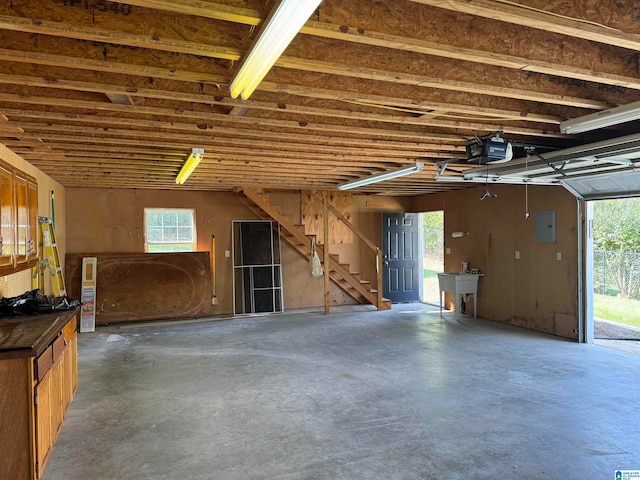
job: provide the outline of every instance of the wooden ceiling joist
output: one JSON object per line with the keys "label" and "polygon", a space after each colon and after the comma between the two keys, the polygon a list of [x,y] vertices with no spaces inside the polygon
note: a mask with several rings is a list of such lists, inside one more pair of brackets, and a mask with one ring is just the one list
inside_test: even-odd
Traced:
{"label": "wooden ceiling joist", "polygon": [[[421,173],[359,189],[370,194],[418,195],[461,188],[460,184],[442,184],[435,181],[435,161],[464,157],[467,140],[500,131],[506,140],[548,148],[560,148],[626,132],[624,125],[583,137],[561,135],[558,125],[564,120],[640,99],[640,81],[635,67],[640,44],[632,8],[621,2],[606,16],[596,6],[599,0],[586,0],[569,12],[566,1],[546,7],[541,0],[526,0],[526,5],[497,0],[400,0],[393,2],[325,0],[249,100],[231,99],[228,86],[270,8],[263,2],[236,0],[124,0],[107,9],[79,2],[13,0],[0,6],[0,141],[66,186],[230,191],[243,186],[293,190],[334,188],[341,182],[419,161],[427,164]],[[175,176],[193,147],[205,148],[205,158],[184,186],[175,185]]]}
{"label": "wooden ceiling joist", "polygon": [[[545,11],[541,8],[530,7],[525,4],[518,5],[517,3],[491,0],[411,0],[417,3],[450,10],[476,16],[480,16],[501,22],[505,22],[582,39],[637,51],[640,51],[640,37],[636,34],[628,33],[585,19],[575,18],[578,4],[571,3],[572,10],[564,12]],[[606,2],[598,1],[598,10],[607,10]],[[619,1],[615,6],[621,8]]]}
{"label": "wooden ceiling joist", "polygon": [[[160,115],[178,118],[189,118],[202,120],[219,118],[222,114],[208,113],[204,109],[200,111],[194,110],[171,109],[152,107],[123,105],[101,102],[74,100],[52,97],[34,97],[9,94],[0,94],[0,102],[11,103],[19,103],[43,106],[53,106],[63,108],[73,108],[109,112],[116,112],[127,115]],[[522,127],[506,124],[457,121],[438,120],[425,115],[414,117],[403,115],[354,112],[346,113],[340,114],[340,118],[348,117],[353,120],[419,126],[432,126],[471,131],[503,131],[509,133],[524,135],[532,135],[561,138],[565,136],[555,129],[539,129]],[[252,117],[241,117],[233,116],[234,121],[241,118],[256,123]],[[309,118],[316,117],[315,113],[309,113]],[[284,114],[290,113],[285,110]]]}

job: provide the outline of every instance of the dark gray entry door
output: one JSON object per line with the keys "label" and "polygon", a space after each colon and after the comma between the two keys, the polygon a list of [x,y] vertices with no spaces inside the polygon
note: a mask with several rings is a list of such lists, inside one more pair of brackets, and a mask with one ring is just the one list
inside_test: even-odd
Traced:
{"label": "dark gray entry door", "polygon": [[419,214],[404,214],[383,214],[383,239],[382,244],[383,260],[383,296],[389,299],[394,303],[419,302],[419,266],[418,257],[419,247],[418,242]]}

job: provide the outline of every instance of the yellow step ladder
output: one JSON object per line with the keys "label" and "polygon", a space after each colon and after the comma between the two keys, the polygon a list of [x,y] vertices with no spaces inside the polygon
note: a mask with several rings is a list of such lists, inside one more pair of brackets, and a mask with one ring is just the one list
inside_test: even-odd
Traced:
{"label": "yellow step ladder", "polygon": [[46,269],[49,271],[54,294],[57,297],[62,296],[66,296],[66,288],[62,270],[60,264],[59,254],[55,237],[55,232],[53,223],[51,219],[46,217],[39,217],[38,220],[40,230],[41,248],[41,257],[40,267],[42,272]]}

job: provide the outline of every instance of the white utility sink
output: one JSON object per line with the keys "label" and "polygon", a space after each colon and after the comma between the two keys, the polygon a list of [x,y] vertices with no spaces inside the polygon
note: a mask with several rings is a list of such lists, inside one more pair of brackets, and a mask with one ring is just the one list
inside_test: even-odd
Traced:
{"label": "white utility sink", "polygon": [[474,318],[477,318],[477,286],[479,277],[484,276],[481,274],[475,274],[459,272],[438,273],[439,287],[440,314],[442,318],[443,292],[450,292],[454,294],[455,319],[458,317],[460,295],[472,294],[474,301]]}

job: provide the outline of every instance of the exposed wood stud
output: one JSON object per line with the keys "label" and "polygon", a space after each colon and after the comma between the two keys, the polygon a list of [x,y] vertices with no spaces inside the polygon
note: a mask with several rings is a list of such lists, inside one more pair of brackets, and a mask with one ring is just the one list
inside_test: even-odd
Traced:
{"label": "exposed wood stud", "polygon": [[264,2],[235,1],[228,5],[211,0],[124,0],[109,8],[86,9],[81,2],[13,0],[0,8],[0,142],[64,185],[175,189],[174,176],[186,154],[194,146],[205,148],[205,158],[188,182],[193,190],[233,191],[241,186],[288,190],[332,190],[341,182],[423,160],[427,167],[419,174],[366,187],[358,191],[371,194],[417,195],[460,188],[459,184],[437,183],[434,163],[443,160],[465,162],[465,142],[500,130],[509,142],[557,148],[627,134],[625,125],[579,137],[560,134],[561,121],[640,99],[640,82],[635,67],[640,50],[635,9],[623,2],[589,0],[583,4],[559,2],[536,9],[537,0],[522,5],[486,0],[406,0],[385,11],[385,2],[325,0],[249,100],[231,99],[227,88],[253,38],[252,29],[262,23],[270,10]]}

